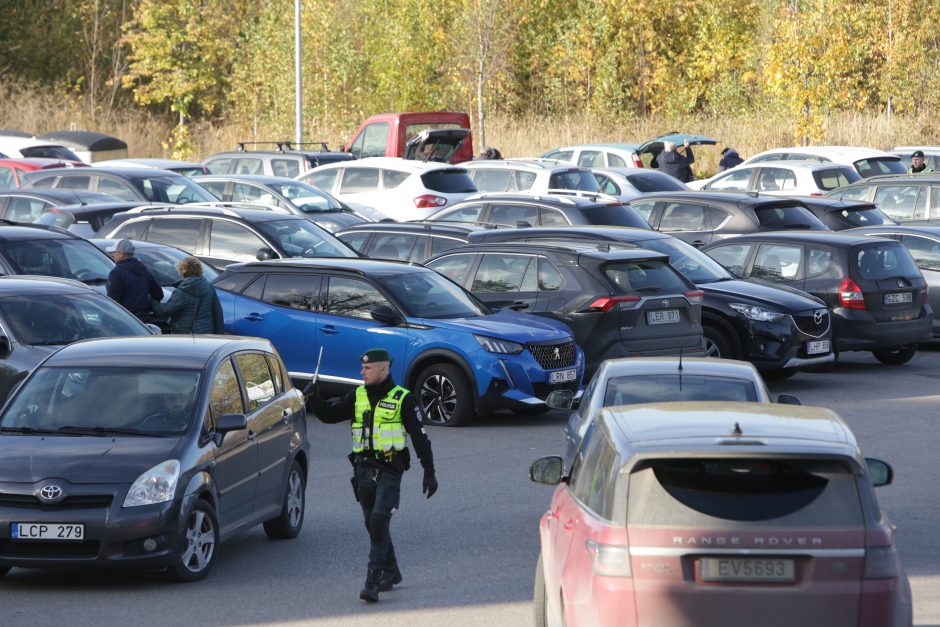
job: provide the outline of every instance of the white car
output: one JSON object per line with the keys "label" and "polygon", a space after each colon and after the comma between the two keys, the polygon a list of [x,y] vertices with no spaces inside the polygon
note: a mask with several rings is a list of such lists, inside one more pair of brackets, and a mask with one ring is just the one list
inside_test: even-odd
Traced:
{"label": "white car", "polygon": [[461,200],[478,191],[465,168],[441,163],[387,157],[376,157],[328,164],[313,169],[297,178],[326,192],[347,204],[357,212],[377,221],[386,220],[402,221],[422,220],[451,203]]}
{"label": "white car", "polygon": [[802,161],[771,161],[767,160],[751,165],[743,164],[708,179],[690,182],[687,187],[695,189],[721,191],[754,192],[783,196],[801,195],[820,196],[827,192],[859,180],[860,176],[852,167],[829,162],[825,163]]}
{"label": "white car", "polygon": [[541,195],[550,193],[567,191],[593,193],[599,193],[599,187],[590,169],[547,159],[508,159],[506,160],[484,160],[465,162],[460,165],[466,168],[472,180],[480,192],[493,193],[505,193],[520,192]]}
{"label": "white car", "polygon": [[625,201],[637,198],[647,193],[666,191],[683,191],[691,188],[679,181],[674,177],[656,170],[631,168],[591,168],[601,192]]}
{"label": "white car", "polygon": [[131,167],[159,169],[176,172],[185,176],[190,177],[209,173],[203,164],[196,162],[184,161],[171,159],[149,158],[128,158],[126,159],[114,159],[93,162],[95,167]]}
{"label": "white car", "polygon": [[924,153],[925,159],[925,163],[929,169],[936,172],[940,170],[940,146],[898,146],[891,149],[889,152],[900,157],[902,163],[907,170],[912,166],[911,162],[913,153],[918,150]]}
{"label": "white car", "polygon": [[643,163],[637,151],[639,144],[619,143],[608,143],[606,144],[587,144],[568,146],[557,148],[542,155],[543,158],[568,162],[590,168],[644,168]]}
{"label": "white car", "polygon": [[44,140],[14,136],[6,136],[0,135],[0,158],[43,158],[60,159],[81,162],[80,158],[68,148],[60,144]]}
{"label": "white car", "polygon": [[898,156],[884,151],[868,148],[844,146],[806,146],[800,147],[777,148],[760,153],[744,161],[741,165],[748,165],[772,161],[811,161],[852,166],[862,178],[885,174],[901,174],[906,173],[905,167]]}

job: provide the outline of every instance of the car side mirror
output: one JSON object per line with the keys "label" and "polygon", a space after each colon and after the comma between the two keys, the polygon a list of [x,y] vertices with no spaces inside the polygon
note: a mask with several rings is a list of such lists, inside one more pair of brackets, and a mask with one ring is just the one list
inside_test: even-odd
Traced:
{"label": "car side mirror", "polygon": [[553,409],[571,409],[575,406],[574,393],[569,390],[557,390],[550,393],[547,397],[545,402],[547,406]]}
{"label": "car side mirror", "polygon": [[150,323],[146,323],[145,325],[152,335],[162,335],[162,331],[159,326]]}
{"label": "car side mirror", "polygon": [[273,250],[266,247],[261,247],[256,252],[256,257],[259,261],[263,261],[277,258],[277,256]]}
{"label": "car side mirror", "polygon": [[371,310],[370,313],[371,317],[376,321],[391,326],[395,326],[401,323],[403,319],[399,313],[390,307],[385,305],[381,305]]}
{"label": "car side mirror", "polygon": [[803,405],[802,404],[799,398],[795,396],[786,394],[782,394],[777,397],[777,404],[799,405]]}
{"label": "car side mirror", "polygon": [[5,355],[9,354],[12,350],[12,344],[9,338],[4,335],[0,335],[0,354]]}
{"label": "car side mirror", "polygon": [[533,482],[551,485],[559,483],[563,478],[563,459],[559,456],[548,456],[539,459],[532,463],[530,470],[530,478]]}
{"label": "car side mirror", "polygon": [[228,433],[228,432],[241,430],[247,428],[247,417],[243,414],[224,414],[219,419],[216,426],[216,431],[220,433]]}
{"label": "car side mirror", "polygon": [[866,463],[870,480],[874,487],[879,487],[889,485],[893,482],[893,468],[887,463],[879,459],[873,458],[865,458]]}

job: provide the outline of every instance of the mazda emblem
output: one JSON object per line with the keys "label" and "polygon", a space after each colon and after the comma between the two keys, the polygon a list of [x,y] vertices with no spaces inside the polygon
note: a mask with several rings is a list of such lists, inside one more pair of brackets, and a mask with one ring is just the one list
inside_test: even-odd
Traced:
{"label": "mazda emblem", "polygon": [[814,323],[818,325],[822,323],[824,317],[826,312],[823,310],[816,310],[813,315]]}
{"label": "mazda emblem", "polygon": [[38,496],[40,500],[46,503],[54,503],[60,500],[64,494],[62,488],[57,485],[51,484],[42,487],[39,491]]}
{"label": "mazda emblem", "polygon": [[553,350],[553,356],[554,360],[560,360],[561,358],[560,349],[556,346]]}

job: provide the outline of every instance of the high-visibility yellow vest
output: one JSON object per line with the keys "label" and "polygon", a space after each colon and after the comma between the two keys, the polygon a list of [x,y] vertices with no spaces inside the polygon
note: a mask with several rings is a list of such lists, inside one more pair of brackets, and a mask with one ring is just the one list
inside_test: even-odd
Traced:
{"label": "high-visibility yellow vest", "polygon": [[[385,452],[393,450],[402,450],[406,447],[405,436],[401,416],[401,405],[409,391],[399,386],[395,386],[375,406],[372,421],[372,450]],[[371,450],[365,427],[369,421],[365,418],[367,410],[372,412],[365,386],[359,386],[356,391],[355,406],[355,414],[352,424],[353,453]]]}

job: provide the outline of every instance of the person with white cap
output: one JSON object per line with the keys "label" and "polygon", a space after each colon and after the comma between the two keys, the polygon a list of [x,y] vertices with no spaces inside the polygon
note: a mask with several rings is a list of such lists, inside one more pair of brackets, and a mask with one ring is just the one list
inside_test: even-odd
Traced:
{"label": "person with white cap", "polygon": [[128,239],[121,239],[107,248],[116,264],[109,274],[107,285],[107,295],[143,321],[149,323],[154,319],[150,300],[162,300],[165,292],[144,264],[134,257],[135,249],[134,244]]}

